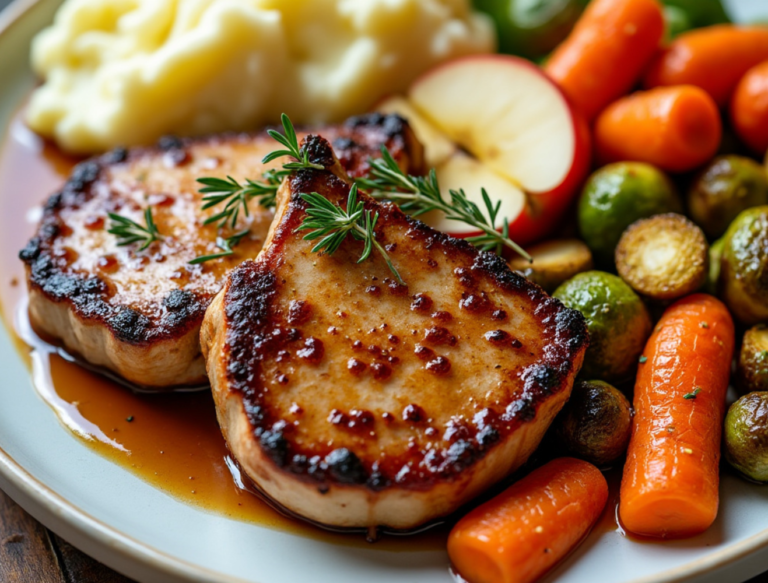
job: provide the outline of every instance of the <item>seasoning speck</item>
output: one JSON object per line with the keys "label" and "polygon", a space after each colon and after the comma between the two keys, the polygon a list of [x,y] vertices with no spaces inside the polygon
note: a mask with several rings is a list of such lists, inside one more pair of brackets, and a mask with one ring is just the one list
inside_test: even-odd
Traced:
{"label": "seasoning speck", "polygon": [[134,421],[134,417],[135,416],[131,415],[126,418],[127,423],[128,421],[129,423]]}
{"label": "seasoning speck", "polygon": [[699,323],[699,326],[702,328],[707,329],[709,328],[709,324],[706,322],[703,321]]}
{"label": "seasoning speck", "polygon": [[701,392],[701,388],[700,387],[696,387],[693,392],[685,394],[683,398],[689,400],[696,399],[697,395]]}
{"label": "seasoning speck", "polygon": [[639,363],[642,364],[646,363],[647,361],[647,357],[643,355],[641,355],[638,360]]}

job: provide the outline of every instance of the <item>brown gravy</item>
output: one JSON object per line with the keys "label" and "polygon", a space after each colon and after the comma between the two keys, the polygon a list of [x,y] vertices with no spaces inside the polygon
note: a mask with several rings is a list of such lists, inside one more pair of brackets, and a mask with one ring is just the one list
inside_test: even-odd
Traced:
{"label": "brown gravy", "polygon": [[[20,112],[13,121],[0,153],[0,310],[9,331],[16,341],[21,355],[31,366],[36,389],[67,428],[96,452],[120,465],[156,487],[192,505],[232,518],[339,544],[367,545],[364,535],[330,533],[279,513],[237,481],[238,471],[230,458],[216,421],[212,398],[208,392],[155,395],[137,394],[62,357],[55,348],[36,337],[29,329],[24,307],[26,294],[24,270],[16,255],[33,233],[37,219],[36,207],[57,190],[78,160],[64,155],[25,127]],[[447,528],[443,526],[418,535],[403,537],[384,536],[372,548],[384,550],[420,551],[445,548]]]}

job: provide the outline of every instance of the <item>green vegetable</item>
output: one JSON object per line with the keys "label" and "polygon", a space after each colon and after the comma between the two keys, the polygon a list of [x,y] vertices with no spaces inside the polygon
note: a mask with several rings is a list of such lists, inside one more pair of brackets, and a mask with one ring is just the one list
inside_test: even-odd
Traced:
{"label": "green vegetable", "polygon": [[623,234],[616,249],[616,264],[619,275],[635,290],[643,296],[663,301],[673,300],[696,291],[706,282],[708,269],[708,244],[701,229],[681,214],[667,213],[640,220],[632,224]]}
{"label": "green vegetable", "polygon": [[587,322],[590,338],[590,344],[580,373],[586,378],[601,378],[610,382],[625,380],[633,374],[651,329],[651,321],[646,307],[634,291],[620,277],[599,271],[589,271],[577,275],[560,286],[553,294],[568,307],[582,312]]}
{"label": "green vegetable", "polygon": [[768,328],[761,324],[751,328],[745,333],[739,357],[737,368],[737,385],[742,393],[749,393],[755,391],[768,391]]}
{"label": "green vegetable", "polygon": [[592,174],[584,187],[578,206],[578,221],[581,235],[592,251],[597,265],[608,267],[613,264],[614,251],[625,229],[637,220],[659,214],[671,212],[682,212],[682,205],[670,181],[661,171],[650,165],[637,162],[621,162],[607,165]]}
{"label": "green vegetable", "polygon": [[725,420],[724,434],[725,448],[725,457],[732,466],[747,477],[758,482],[768,482],[768,392],[754,392],[740,398],[729,408]]}
{"label": "green vegetable", "polygon": [[567,37],[584,8],[587,0],[475,0],[474,4],[477,9],[486,13],[492,18],[497,30],[501,52],[523,56],[532,59],[540,58],[548,53]]}
{"label": "green vegetable", "polygon": [[702,172],[691,188],[688,195],[688,206],[692,220],[698,224],[710,238],[720,237],[739,213],[748,208],[768,204],[768,177],[763,167],[749,158],[733,155],[716,157]]}
{"label": "green vegetable", "polygon": [[742,212],[728,228],[723,245],[719,283],[720,295],[735,317],[743,323],[750,325],[768,321],[768,205],[751,208]]}
{"label": "green vegetable", "polygon": [[673,37],[689,29],[731,22],[720,0],[663,0],[665,17],[668,29],[668,36]]}
{"label": "green vegetable", "polygon": [[601,381],[580,381],[574,387],[570,398],[555,422],[556,434],[561,444],[574,456],[585,460],[598,466],[605,466],[616,460],[626,451],[631,431],[631,416],[630,403],[621,392],[609,384]]}

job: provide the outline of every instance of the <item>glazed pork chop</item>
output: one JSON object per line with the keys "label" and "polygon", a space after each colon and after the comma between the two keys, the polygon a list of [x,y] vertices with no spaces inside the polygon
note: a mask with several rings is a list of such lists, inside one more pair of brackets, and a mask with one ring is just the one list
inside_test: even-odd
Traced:
{"label": "glazed pork chop", "polygon": [[[19,256],[27,265],[30,319],[34,328],[43,335],[61,342],[66,349],[88,362],[115,372],[134,385],[151,390],[199,385],[206,382],[205,367],[200,353],[199,330],[205,310],[222,285],[226,273],[245,259],[255,257],[261,249],[274,215],[254,199],[249,203],[250,217],[241,213],[236,229],[225,229],[226,236],[250,227],[250,234],[235,247],[233,255],[197,265],[188,263],[196,257],[219,252],[216,225],[203,226],[203,221],[221,209],[216,207],[203,212],[196,178],[207,176],[260,179],[265,169],[281,164],[279,160],[265,166],[260,160],[279,145],[265,133],[235,134],[193,139],[165,138],[156,147],[114,151],[79,165],[61,191],[48,199],[38,231]],[[390,150],[403,168],[415,173],[421,170],[422,150],[405,121],[396,116],[373,114],[350,119],[342,125],[324,128],[344,168],[354,177],[366,174],[370,156],[379,156],[382,144]],[[107,213],[117,213],[144,225],[143,211],[149,205],[162,238],[141,252],[138,245],[119,247],[115,236],[107,232]]]}
{"label": "glazed pork chop", "polygon": [[583,317],[509,269],[503,259],[434,230],[405,215],[393,204],[376,202],[360,193],[367,209],[380,213],[375,233],[406,283],[400,285],[377,252],[358,265],[363,243],[348,238],[333,255],[314,253],[298,228],[307,214],[301,193],[317,192],[335,204],[345,206],[351,183],[326,141],[313,135],[304,142],[312,160],[327,170],[303,170],[288,177],[280,189],[275,222],[259,258],[236,267],[208,309],[200,335],[221,428],[231,452],[260,489],[287,509],[314,521],[333,526],[411,528],[449,513],[521,465],[534,450],[554,417],[568,397],[589,341]]}

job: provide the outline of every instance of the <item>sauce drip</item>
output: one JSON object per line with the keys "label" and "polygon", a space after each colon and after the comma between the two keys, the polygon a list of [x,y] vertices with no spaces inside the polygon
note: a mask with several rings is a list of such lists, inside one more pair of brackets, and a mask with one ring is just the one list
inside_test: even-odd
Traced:
{"label": "sauce drip", "polygon": [[[139,394],[82,367],[36,336],[30,327],[26,313],[26,289],[24,269],[16,254],[32,235],[40,215],[39,206],[49,195],[57,190],[78,160],[64,155],[27,128],[19,112],[12,123],[0,155],[0,311],[21,355],[31,367],[35,387],[66,427],[96,452],[180,500],[227,517],[326,541],[346,545],[367,545],[364,534],[339,534],[328,532],[278,512],[253,492],[250,484],[230,457],[216,421],[213,401],[209,392],[162,394]],[[421,534],[405,537],[384,536],[370,549],[417,551],[444,549],[448,528],[438,527]]]}

